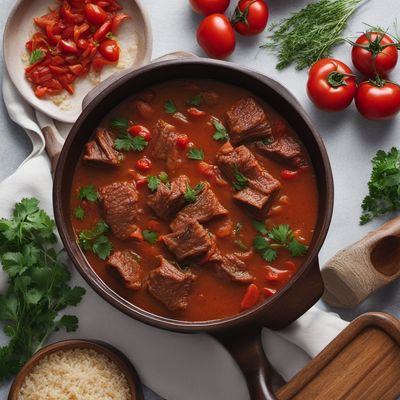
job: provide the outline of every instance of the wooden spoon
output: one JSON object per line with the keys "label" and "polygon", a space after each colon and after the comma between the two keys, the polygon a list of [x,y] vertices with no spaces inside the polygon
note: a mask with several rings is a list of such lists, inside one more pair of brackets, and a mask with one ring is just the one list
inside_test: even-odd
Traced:
{"label": "wooden spoon", "polygon": [[342,250],[329,260],[321,271],[325,286],[325,291],[323,298],[326,302],[336,307],[349,308],[357,306],[375,291],[391,282],[400,276],[400,216],[386,223],[376,230],[371,232],[359,241]]}

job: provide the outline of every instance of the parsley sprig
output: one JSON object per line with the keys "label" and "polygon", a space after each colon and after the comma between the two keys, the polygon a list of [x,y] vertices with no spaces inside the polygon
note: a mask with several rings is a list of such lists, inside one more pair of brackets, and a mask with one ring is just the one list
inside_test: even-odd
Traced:
{"label": "parsley sprig", "polygon": [[368,185],[369,192],[362,202],[362,214],[360,218],[360,224],[365,224],[375,217],[393,211],[400,209],[400,151],[394,147],[388,153],[379,149],[372,161],[372,171]]}
{"label": "parsley sprig", "polygon": [[0,381],[8,378],[17,373],[35,351],[41,348],[53,331],[63,328],[69,332],[78,329],[78,317],[71,315],[60,316],[59,312],[69,306],[75,306],[80,302],[85,291],[82,287],[69,287],[70,275],[67,266],[60,261],[60,251],[55,250],[57,239],[54,232],[56,223],[39,206],[39,201],[34,198],[28,198],[16,204],[11,219],[0,219],[0,260],[4,270],[8,276],[8,288],[6,293],[0,296],[0,320],[5,324],[3,330],[10,339],[6,346],[0,347]]}
{"label": "parsley sprig", "polygon": [[101,259],[104,260],[111,254],[113,248],[111,243],[105,234],[109,229],[108,225],[102,220],[97,223],[95,227],[89,230],[84,230],[80,232],[78,242],[81,248],[85,251],[91,251]]}
{"label": "parsley sprig", "polygon": [[238,170],[236,170],[234,174],[235,179],[232,183],[233,188],[237,191],[243,190],[243,189],[247,187],[248,183],[248,181],[246,177]]}
{"label": "parsley sprig", "polygon": [[260,253],[263,258],[268,262],[272,262],[276,260],[279,248],[286,248],[290,253],[292,257],[304,256],[307,251],[307,247],[294,238],[293,232],[290,226],[286,224],[282,224],[275,226],[270,230],[260,221],[254,221],[253,225],[259,233],[255,238],[253,242],[253,246],[256,251]]}
{"label": "parsley sprig", "polygon": [[148,187],[151,192],[155,192],[161,183],[168,184],[169,180],[169,177],[167,173],[163,171],[157,176],[153,176],[151,175],[147,177]]}
{"label": "parsley sprig", "polygon": [[124,117],[114,117],[110,122],[110,127],[114,129],[119,132],[118,136],[114,142],[114,148],[117,150],[131,151],[140,152],[144,150],[148,143],[143,136],[133,136],[129,134],[128,129],[130,125],[128,118]]}
{"label": "parsley sprig", "polygon": [[36,49],[34,50],[33,50],[29,57],[29,61],[30,65],[32,65],[42,60],[45,56],[46,55],[44,51],[40,49]]}
{"label": "parsley sprig", "polygon": [[177,112],[177,109],[174,102],[173,101],[169,99],[164,104],[164,111],[169,114],[173,114]]}
{"label": "parsley sprig", "polygon": [[189,106],[198,107],[202,105],[203,101],[202,95],[201,94],[197,94],[188,100],[187,103]]}
{"label": "parsley sprig", "polygon": [[212,122],[213,126],[215,129],[215,131],[213,135],[213,139],[216,141],[226,141],[230,138],[229,137],[228,133],[224,125],[216,118],[212,118]]}
{"label": "parsley sprig", "polygon": [[197,198],[198,195],[204,190],[205,186],[203,182],[199,182],[193,189],[187,182],[186,190],[184,194],[185,201],[188,203],[192,203],[196,202]]}
{"label": "parsley sprig", "polygon": [[149,243],[153,245],[157,242],[159,236],[157,232],[149,230],[143,230],[142,232],[144,240],[145,240]]}
{"label": "parsley sprig", "polygon": [[197,149],[193,147],[191,147],[186,157],[192,160],[200,160],[198,161],[204,160],[204,151],[201,149]]}
{"label": "parsley sprig", "polygon": [[88,186],[81,187],[78,195],[78,199],[81,200],[81,201],[86,199],[87,200],[90,202],[95,202],[98,200],[99,196],[93,185],[86,185]]}

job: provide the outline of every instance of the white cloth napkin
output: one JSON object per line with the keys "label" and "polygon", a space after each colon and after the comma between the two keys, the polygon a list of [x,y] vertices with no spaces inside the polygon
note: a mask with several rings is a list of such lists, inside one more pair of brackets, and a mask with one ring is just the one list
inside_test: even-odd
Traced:
{"label": "white cloth napkin", "polygon": [[[167,400],[247,400],[249,397],[243,376],[230,355],[216,340],[205,334],[178,334],[154,328],[136,321],[120,312],[107,303],[89,287],[77,272],[72,270],[73,284],[85,287],[87,292],[81,304],[72,310],[80,319],[79,330],[73,334],[57,333],[51,336],[50,341],[56,341],[68,338],[94,338],[108,342],[121,350],[135,365],[144,384]],[[10,116],[14,121],[25,129],[33,144],[33,151],[15,173],[0,183],[0,217],[8,217],[15,203],[23,197],[33,196],[39,199],[43,208],[52,216],[52,181],[49,162],[44,149],[44,140],[39,127],[54,123],[49,118],[33,110],[19,95],[5,72],[3,83],[3,96]],[[314,357],[348,324],[336,315],[322,311],[314,307],[286,329],[276,332],[264,329],[262,333],[264,348],[273,367],[285,380],[289,380],[313,357]],[[70,126],[56,124],[62,137],[68,133]],[[0,291],[5,289],[6,284],[3,272],[0,268]],[[5,344],[7,339],[0,337],[0,345]]]}

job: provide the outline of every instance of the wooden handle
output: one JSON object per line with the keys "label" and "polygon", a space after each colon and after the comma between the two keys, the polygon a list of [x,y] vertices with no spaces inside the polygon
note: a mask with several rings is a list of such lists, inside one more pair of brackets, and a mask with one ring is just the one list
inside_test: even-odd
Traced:
{"label": "wooden handle", "polygon": [[372,293],[400,276],[400,216],[386,223],[376,230],[371,232],[359,241],[349,246],[338,253],[326,263],[325,267],[321,271],[325,286],[324,300],[333,306],[347,308],[355,307],[363,301]]}
{"label": "wooden handle", "polygon": [[241,368],[246,380],[251,400],[276,400],[271,387],[270,380],[271,374],[269,365],[262,346],[261,335],[260,328],[252,328],[248,327],[245,331],[235,332],[236,333],[229,332],[225,334],[219,334],[215,336],[217,340],[221,342],[227,349]]}
{"label": "wooden handle", "polygon": [[51,171],[53,177],[55,172],[55,171],[60,154],[62,149],[62,145],[57,138],[55,133],[50,126],[42,127],[42,131],[45,139],[45,145],[46,151],[50,159],[51,165]]}

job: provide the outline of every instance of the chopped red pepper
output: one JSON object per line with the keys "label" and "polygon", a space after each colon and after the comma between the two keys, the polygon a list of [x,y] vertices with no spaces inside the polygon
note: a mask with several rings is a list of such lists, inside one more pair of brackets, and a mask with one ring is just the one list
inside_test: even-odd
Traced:
{"label": "chopped red pepper", "polygon": [[245,294],[241,302],[241,310],[245,310],[252,307],[257,304],[259,300],[260,294],[259,288],[254,284],[250,284],[247,289]]}
{"label": "chopped red pepper", "polygon": [[136,180],[136,186],[137,188],[141,188],[147,185],[147,178],[142,178],[144,179],[140,179]]}
{"label": "chopped red pepper", "polygon": [[187,148],[189,141],[189,139],[187,135],[180,135],[177,139],[176,144],[179,149],[184,150]]}
{"label": "chopped red pepper", "polygon": [[276,289],[275,289],[264,287],[263,290],[264,295],[267,299],[268,298],[272,296],[276,293]]}
{"label": "chopped red pepper", "polygon": [[149,129],[142,125],[132,125],[132,126],[128,128],[128,132],[133,136],[142,136],[148,143],[151,139],[151,133]]}
{"label": "chopped red pepper", "polygon": [[198,118],[198,117],[202,117],[206,115],[206,112],[198,109],[195,107],[191,107],[187,109],[187,114],[191,115],[190,116]]}
{"label": "chopped red pepper", "polygon": [[152,163],[151,160],[145,157],[142,158],[136,161],[135,165],[137,170],[142,171],[148,171],[151,167]]}
{"label": "chopped red pepper", "polygon": [[299,171],[297,170],[294,171],[290,170],[282,170],[281,173],[281,177],[286,180],[292,180],[296,178],[299,174]]}

